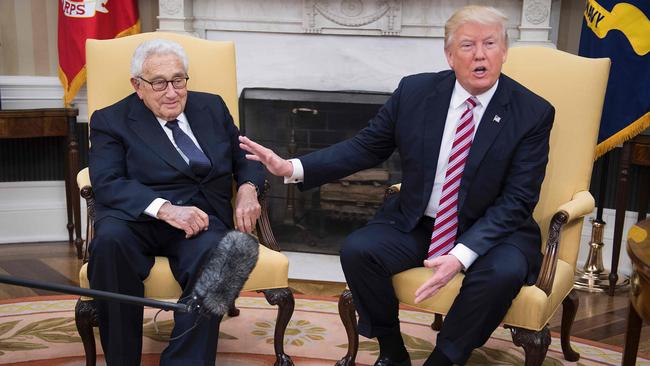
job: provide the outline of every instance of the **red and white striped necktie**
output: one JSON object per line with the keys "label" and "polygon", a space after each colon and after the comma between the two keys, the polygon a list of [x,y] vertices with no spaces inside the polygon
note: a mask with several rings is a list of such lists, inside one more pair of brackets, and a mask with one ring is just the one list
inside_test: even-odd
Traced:
{"label": "red and white striped necktie", "polygon": [[457,211],[457,201],[461,178],[473,139],[475,124],[472,110],[479,102],[474,96],[470,96],[465,102],[467,107],[459,119],[452,148],[449,156],[446,174],[442,190],[431,239],[428,254],[428,259],[432,259],[439,256],[446,254],[453,248],[456,237],[458,220]]}

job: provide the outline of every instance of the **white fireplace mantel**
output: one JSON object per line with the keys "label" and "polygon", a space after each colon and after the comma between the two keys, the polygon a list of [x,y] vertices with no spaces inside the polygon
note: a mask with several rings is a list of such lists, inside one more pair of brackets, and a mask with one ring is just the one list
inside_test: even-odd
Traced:
{"label": "white fireplace mantel", "polygon": [[554,47],[559,19],[561,0],[279,0],[159,0],[160,30],[190,34],[206,39],[234,41],[236,46],[238,84],[239,90],[249,87],[289,88],[323,90],[358,90],[388,92],[393,91],[403,76],[416,73],[448,69],[443,50],[444,23],[451,14],[459,8],[470,3],[478,3],[495,6],[508,16],[507,30],[511,45],[532,44]]}
{"label": "white fireplace mantel", "polygon": [[[320,34],[441,38],[444,34],[444,23],[454,10],[471,2],[465,0],[251,0],[159,0],[160,30],[196,34],[205,39],[208,30],[244,32],[264,32],[310,34]],[[558,23],[559,11],[552,12],[553,2],[557,6],[562,0],[494,0],[481,2],[499,8],[509,17],[508,34],[515,42],[552,45],[551,23]]]}

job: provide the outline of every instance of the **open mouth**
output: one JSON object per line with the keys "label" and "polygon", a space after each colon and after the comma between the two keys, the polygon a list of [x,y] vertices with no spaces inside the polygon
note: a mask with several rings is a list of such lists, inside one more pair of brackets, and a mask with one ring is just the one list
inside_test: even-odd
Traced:
{"label": "open mouth", "polygon": [[473,69],[473,74],[479,77],[480,77],[484,76],[487,72],[487,71],[486,67],[482,66],[480,66]]}

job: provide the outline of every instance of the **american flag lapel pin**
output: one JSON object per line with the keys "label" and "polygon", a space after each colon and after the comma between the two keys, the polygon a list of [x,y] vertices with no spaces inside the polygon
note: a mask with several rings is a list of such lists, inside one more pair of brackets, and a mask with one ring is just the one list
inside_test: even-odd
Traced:
{"label": "american flag lapel pin", "polygon": [[499,123],[501,119],[501,117],[497,115],[495,115],[493,119],[494,122]]}

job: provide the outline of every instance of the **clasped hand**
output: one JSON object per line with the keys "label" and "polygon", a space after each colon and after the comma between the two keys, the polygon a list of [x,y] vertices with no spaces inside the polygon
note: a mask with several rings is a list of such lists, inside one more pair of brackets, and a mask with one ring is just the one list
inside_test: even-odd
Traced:
{"label": "clasped hand", "polygon": [[[192,206],[179,206],[173,205],[169,202],[165,202],[159,209],[157,216],[168,224],[185,232],[185,238],[190,238],[209,228],[209,218],[207,214],[199,208]],[[236,198],[235,215],[237,229],[243,232],[252,233],[256,222],[261,213],[261,207],[257,199],[257,193],[254,187],[248,184],[241,185]]]}
{"label": "clasped hand", "polygon": [[205,212],[194,206],[177,206],[173,205],[169,202],[165,202],[160,208],[157,215],[159,219],[163,220],[173,227],[184,230],[186,239],[196,235],[201,232],[207,230],[209,225],[209,217]]}

